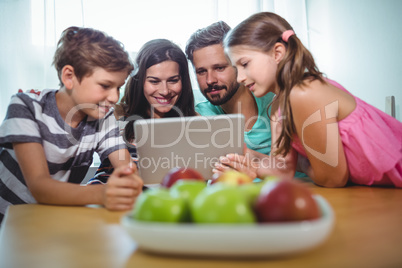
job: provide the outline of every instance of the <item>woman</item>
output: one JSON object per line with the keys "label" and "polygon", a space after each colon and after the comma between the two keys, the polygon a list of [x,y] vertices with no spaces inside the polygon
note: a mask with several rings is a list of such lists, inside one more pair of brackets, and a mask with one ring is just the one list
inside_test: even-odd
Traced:
{"label": "woman", "polygon": [[[129,150],[134,162],[137,161],[135,144],[132,144],[134,137],[133,122],[138,119],[186,116],[195,116],[193,91],[189,74],[188,62],[184,53],[177,45],[166,39],[154,39],[144,44],[136,56],[135,69],[131,75],[125,89],[125,93],[121,101],[116,107],[115,116],[122,122],[124,131],[123,135],[127,143],[129,143]],[[87,184],[105,183],[113,170],[108,159],[102,162],[95,175]]]}

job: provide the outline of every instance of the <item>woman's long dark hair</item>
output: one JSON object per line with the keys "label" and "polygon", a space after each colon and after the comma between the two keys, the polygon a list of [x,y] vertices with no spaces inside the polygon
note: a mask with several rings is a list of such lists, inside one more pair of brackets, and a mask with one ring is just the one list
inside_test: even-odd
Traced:
{"label": "woman's long dark hair", "polygon": [[[186,56],[179,46],[166,39],[156,39],[146,42],[138,53],[136,57],[134,75],[131,75],[126,86],[124,95],[121,101],[116,107],[118,111],[120,110],[124,117],[130,119],[130,117],[150,119],[150,111],[151,107],[144,94],[144,85],[146,78],[146,72],[149,67],[162,62],[170,60],[178,63],[179,67],[179,72],[182,84],[182,91],[174,107],[169,112],[165,114],[165,117],[190,116],[196,115],[194,107],[194,98],[193,91],[189,74],[188,63]],[[129,121],[126,126],[124,136],[127,141],[131,141],[134,137],[133,124],[134,119]]]}
{"label": "woman's long dark hair", "polygon": [[304,85],[305,79],[317,79],[324,83],[323,75],[319,70],[310,52],[304,46],[298,37],[295,35],[290,36],[287,43],[282,40],[282,33],[288,30],[294,30],[286,20],[274,13],[266,12],[262,12],[253,15],[242,22],[231,31],[229,32],[224,41],[225,48],[228,48],[239,45],[245,45],[253,47],[264,52],[269,52],[277,42],[282,42],[287,48],[286,54],[278,66],[276,76],[276,80],[279,88],[279,92],[274,101],[280,101],[278,107],[281,107],[281,116],[286,119],[283,122],[283,127],[276,144],[278,147],[276,154],[283,153],[285,156],[289,151],[291,147],[292,138],[296,131],[293,120],[292,111],[289,98],[290,90],[297,85]]}

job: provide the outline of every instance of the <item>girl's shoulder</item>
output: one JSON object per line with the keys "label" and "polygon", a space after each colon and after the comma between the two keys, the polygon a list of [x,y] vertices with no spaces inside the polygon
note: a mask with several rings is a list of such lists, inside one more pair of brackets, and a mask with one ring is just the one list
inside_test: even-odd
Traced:
{"label": "girl's shoulder", "polygon": [[294,86],[291,90],[289,94],[289,98],[291,103],[309,102],[318,101],[322,101],[329,96],[333,86],[328,83],[324,80],[313,79],[315,80],[308,79],[301,84]]}
{"label": "girl's shoulder", "polygon": [[290,93],[290,97],[294,96],[303,97],[308,96],[311,94],[315,94],[319,93],[316,91],[322,91],[325,87],[329,87],[329,84],[323,80],[324,81],[321,81],[317,79],[311,80],[312,79],[308,79],[303,81],[303,83],[300,83],[296,85],[291,89]]}
{"label": "girl's shoulder", "polygon": [[354,97],[338,84],[333,81],[326,79],[322,81],[315,79],[317,80],[307,80],[304,84],[295,86],[290,92],[289,97],[292,109],[295,113],[310,114],[317,110],[324,109],[326,111],[329,109],[335,109],[333,113],[337,113],[338,119],[342,119],[352,112],[356,108],[356,103]]}
{"label": "girl's shoulder", "polygon": [[309,114],[314,111],[319,110],[322,106],[326,104],[331,103],[334,96],[331,93],[331,85],[326,82],[317,79],[313,80],[305,80],[303,84],[296,85],[292,88],[289,94],[289,99],[293,112],[300,113],[305,113]]}

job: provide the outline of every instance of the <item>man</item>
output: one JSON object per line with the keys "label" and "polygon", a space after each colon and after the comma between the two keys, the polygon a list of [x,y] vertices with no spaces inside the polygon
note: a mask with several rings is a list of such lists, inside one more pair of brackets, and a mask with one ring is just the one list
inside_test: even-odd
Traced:
{"label": "man", "polygon": [[193,65],[195,70],[198,83],[201,91],[207,100],[196,105],[196,111],[200,114],[206,116],[210,115],[242,113],[245,118],[245,142],[248,148],[267,155],[270,154],[271,146],[270,120],[268,116],[268,107],[275,95],[270,93],[261,98],[255,98],[251,91],[242,84],[237,83],[237,72],[225,55],[224,50],[222,45],[224,37],[230,28],[225,22],[219,21],[195,32],[190,38],[186,47],[186,55]]}
{"label": "man", "polygon": [[[203,116],[240,113],[244,115],[245,119],[245,143],[249,149],[256,151],[265,155],[269,155],[271,151],[271,136],[269,112],[269,106],[275,94],[270,93],[260,98],[256,98],[248,88],[244,85],[237,82],[237,71],[232,65],[224,53],[223,42],[226,33],[230,31],[230,27],[224,21],[220,21],[198,30],[192,34],[187,43],[185,51],[195,70],[197,79],[201,92],[207,100],[196,104],[196,111]],[[302,173],[296,172],[296,177],[305,177],[306,175]]]}

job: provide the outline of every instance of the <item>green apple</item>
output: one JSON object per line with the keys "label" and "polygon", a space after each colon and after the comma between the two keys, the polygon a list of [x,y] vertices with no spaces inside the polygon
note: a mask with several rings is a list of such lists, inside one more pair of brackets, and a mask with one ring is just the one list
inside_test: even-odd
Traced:
{"label": "green apple", "polygon": [[136,202],[134,210],[134,217],[136,220],[143,221],[171,222],[181,222],[186,221],[189,213],[186,203],[185,199],[179,196],[172,196],[169,191],[165,188],[153,188],[145,191],[139,196]]}
{"label": "green apple", "polygon": [[191,206],[191,211],[193,219],[195,223],[244,223],[254,223],[256,219],[248,200],[238,187],[229,185],[222,183],[219,183],[209,186],[200,192],[194,200]]}
{"label": "green apple", "polygon": [[173,184],[169,190],[170,194],[174,197],[183,198],[185,201],[186,205],[186,209],[187,215],[185,216],[186,220],[184,221],[191,222],[192,220],[192,216],[190,212],[190,208],[193,201],[198,194],[206,187],[206,183],[205,181],[195,180],[191,180],[185,179],[187,180],[179,180]]}
{"label": "green apple", "polygon": [[239,185],[239,190],[241,190],[247,200],[248,200],[249,204],[253,206],[255,203],[263,185],[264,185],[264,182],[262,181],[260,182],[251,183]]}
{"label": "green apple", "polygon": [[178,180],[176,183],[171,186],[170,190],[170,194],[175,197],[181,197],[185,199],[188,203],[190,205],[198,194],[206,187],[206,182],[198,180]]}
{"label": "green apple", "polygon": [[242,184],[239,185],[239,189],[242,190],[243,193],[246,197],[251,205],[254,206],[256,202],[257,198],[260,193],[262,188],[265,184],[274,183],[275,183],[281,180],[278,177],[274,176],[268,176],[261,180],[260,179],[257,181],[252,183]]}
{"label": "green apple", "polygon": [[276,176],[272,175],[268,176],[267,176],[262,180],[265,182],[276,182],[280,180],[280,178]]}

